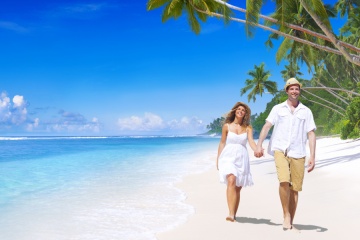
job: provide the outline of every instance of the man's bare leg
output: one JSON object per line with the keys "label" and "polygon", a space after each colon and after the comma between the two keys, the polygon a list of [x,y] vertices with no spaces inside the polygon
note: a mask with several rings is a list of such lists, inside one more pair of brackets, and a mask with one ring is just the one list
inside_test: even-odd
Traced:
{"label": "man's bare leg", "polygon": [[293,191],[295,190],[290,189],[289,210],[291,218],[291,227],[294,228],[293,224],[294,216],[295,218],[295,213],[297,208],[298,200],[298,191]]}
{"label": "man's bare leg", "polygon": [[229,174],[227,177],[227,200],[229,212],[229,216],[225,219],[229,221],[234,221],[235,212],[237,203],[236,183],[236,178],[233,174]]}
{"label": "man's bare leg", "polygon": [[283,227],[284,230],[291,229],[291,215],[289,210],[290,198],[290,190],[289,183],[287,182],[281,182],[279,188],[279,193],[282,206],[283,210],[283,214],[284,218]]}

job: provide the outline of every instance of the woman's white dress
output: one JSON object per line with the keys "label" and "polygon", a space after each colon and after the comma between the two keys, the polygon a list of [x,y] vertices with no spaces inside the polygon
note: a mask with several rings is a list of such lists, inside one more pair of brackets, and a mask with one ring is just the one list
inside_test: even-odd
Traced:
{"label": "woman's white dress", "polygon": [[247,132],[241,134],[237,134],[228,130],[226,144],[219,157],[219,163],[218,161],[220,182],[227,184],[227,175],[232,174],[236,177],[236,186],[240,186],[244,187],[253,185],[252,174],[251,176],[250,168],[249,157],[246,146],[247,142]]}

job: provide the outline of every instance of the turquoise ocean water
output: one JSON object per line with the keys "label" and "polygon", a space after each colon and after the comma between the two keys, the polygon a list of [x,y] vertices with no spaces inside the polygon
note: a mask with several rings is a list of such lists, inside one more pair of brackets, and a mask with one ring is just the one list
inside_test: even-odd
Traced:
{"label": "turquoise ocean water", "polygon": [[137,137],[0,137],[0,240],[56,240],[119,239],[123,240],[138,239],[156,239],[155,234],[185,222],[194,211],[193,207],[182,203],[186,195],[173,185],[182,180],[184,176],[205,171],[214,166],[219,139],[211,137]]}

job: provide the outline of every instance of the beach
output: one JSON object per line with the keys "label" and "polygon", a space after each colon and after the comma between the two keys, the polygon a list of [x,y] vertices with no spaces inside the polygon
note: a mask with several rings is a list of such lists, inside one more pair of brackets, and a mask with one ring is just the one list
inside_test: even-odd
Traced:
{"label": "beach", "polygon": [[153,136],[143,137],[27,137],[1,138],[0,161],[0,239],[23,240],[33,239],[60,240],[121,240],[177,240],[199,239],[216,240],[229,238],[272,239],[286,239],[290,236],[301,239],[353,239],[360,211],[357,204],[360,194],[358,186],[360,182],[358,171],[360,167],[360,141],[344,140],[337,138],[323,138],[317,140],[317,164],[313,173],[306,173],[303,189],[300,195],[295,225],[301,232],[283,231],[280,201],[278,194],[278,183],[272,156],[266,155],[259,159],[253,158],[253,152],[248,148],[251,159],[251,169],[255,186],[244,188],[241,192],[241,200],[236,223],[225,221],[228,212],[225,194],[226,186],[220,183],[215,164],[219,137],[161,137]]}
{"label": "beach", "polygon": [[300,231],[292,230],[283,231],[282,226],[282,210],[278,193],[278,183],[273,158],[268,155],[258,159],[254,158],[252,151],[248,151],[251,157],[251,170],[255,186],[241,189],[241,197],[239,209],[236,218],[236,222],[225,221],[228,212],[225,193],[226,185],[219,183],[218,174],[215,168],[215,154],[213,167],[204,173],[191,175],[175,186],[185,192],[185,203],[194,206],[195,213],[189,217],[187,222],[169,231],[157,233],[157,240],[178,240],[205,239],[209,240],[230,239],[308,239],[353,239],[356,235],[356,231],[360,214],[360,207],[358,203],[360,196],[360,175],[358,171],[360,167],[360,140],[341,140],[337,137],[317,139],[316,160],[316,168],[310,173],[306,172],[303,187],[303,191],[299,193],[299,200],[294,225]]}

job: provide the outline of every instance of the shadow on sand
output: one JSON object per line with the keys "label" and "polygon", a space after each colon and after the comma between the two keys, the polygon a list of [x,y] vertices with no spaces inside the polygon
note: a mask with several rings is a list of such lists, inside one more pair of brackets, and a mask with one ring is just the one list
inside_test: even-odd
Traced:
{"label": "shadow on sand", "polygon": [[[243,223],[260,224],[264,224],[274,226],[281,226],[282,224],[273,223],[270,219],[265,219],[261,218],[259,219],[255,218],[243,217],[236,217],[236,222]],[[314,225],[310,225],[294,224],[294,227],[299,230],[302,231],[309,231],[314,230],[318,232],[325,232],[329,229],[326,228]]]}
{"label": "shadow on sand", "polygon": [[272,220],[268,219],[262,219],[264,218],[259,219],[255,218],[241,217],[236,217],[236,222],[243,223],[261,224],[265,224],[274,226],[278,226],[282,224],[277,224],[270,221]]}
{"label": "shadow on sand", "polygon": [[298,229],[299,230],[303,231],[312,230],[316,230],[318,232],[325,232],[329,229],[323,227],[312,225],[308,225],[294,224],[294,227]]}

